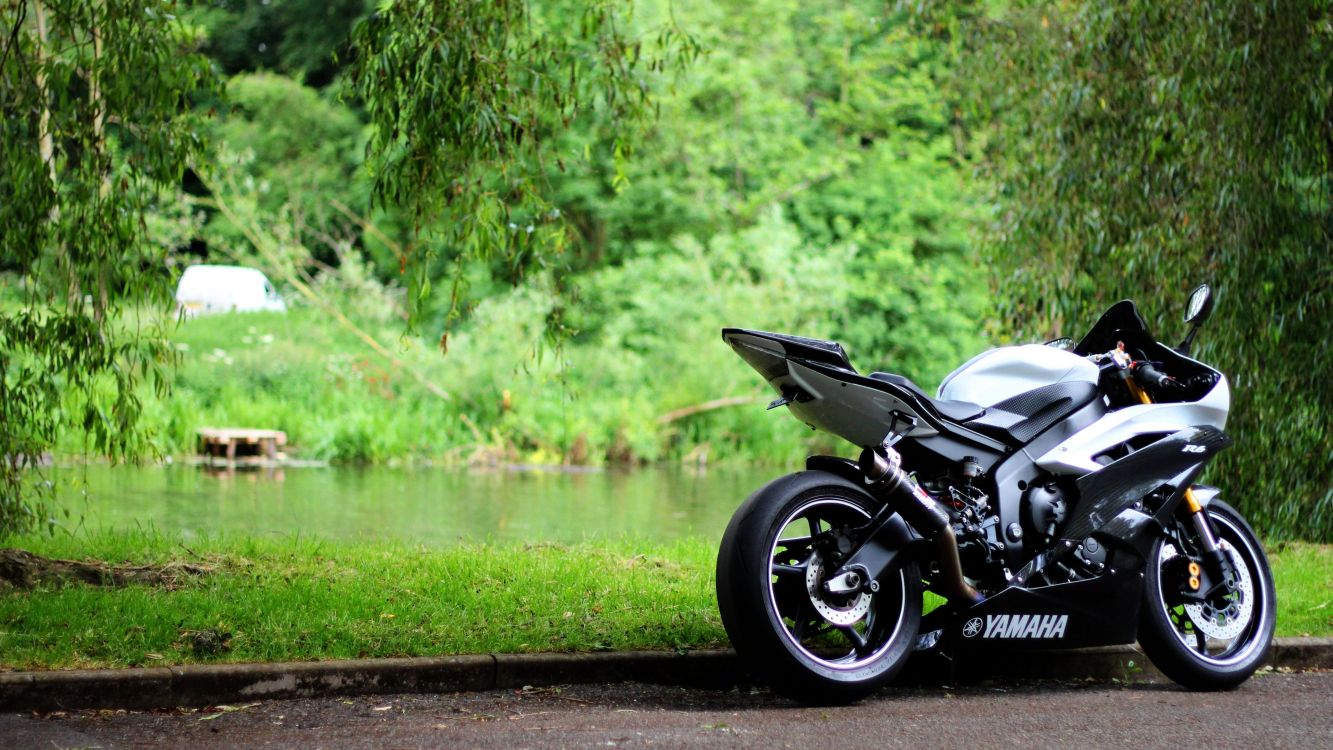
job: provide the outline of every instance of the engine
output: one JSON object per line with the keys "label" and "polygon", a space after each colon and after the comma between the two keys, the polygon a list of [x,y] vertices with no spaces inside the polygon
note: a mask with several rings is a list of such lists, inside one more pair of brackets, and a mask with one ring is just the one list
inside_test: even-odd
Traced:
{"label": "engine", "polygon": [[965,574],[971,579],[982,582],[984,587],[991,588],[1002,586],[1005,580],[1003,566],[1004,544],[1000,537],[1000,521],[997,510],[992,507],[989,496],[973,482],[981,474],[981,466],[973,459],[967,456],[953,471],[940,475],[922,485],[948,512],[955,537],[958,543],[959,555]]}
{"label": "engine", "polygon": [[[991,591],[1004,587],[1009,579],[1000,517],[990,498],[977,481],[981,473],[980,465],[970,457],[962,460],[951,470],[921,483],[923,488],[947,511],[956,540],[964,574],[983,588]],[[1020,519],[1023,539],[1030,554],[1047,549],[1057,540],[1059,529],[1068,517],[1077,490],[1053,476],[1047,475],[1030,484],[1022,498]],[[1097,576],[1104,569],[1108,552],[1090,537],[1079,545],[1064,563],[1054,566],[1054,578],[1048,577],[1048,583],[1057,583]]]}
{"label": "engine", "polygon": [[1022,503],[1024,527],[1029,539],[1039,539],[1043,546],[1048,545],[1055,536],[1057,528],[1066,518],[1068,506],[1064,491],[1056,481],[1052,478],[1044,482],[1034,482],[1024,494]]}

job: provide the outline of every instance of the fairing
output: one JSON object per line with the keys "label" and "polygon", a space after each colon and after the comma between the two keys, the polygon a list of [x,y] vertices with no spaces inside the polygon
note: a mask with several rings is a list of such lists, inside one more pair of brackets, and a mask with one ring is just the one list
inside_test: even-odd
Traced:
{"label": "fairing", "polygon": [[1039,345],[1023,345],[990,350],[974,358],[954,371],[942,381],[938,393],[940,399],[970,402],[986,406],[991,406],[1037,388],[1059,383],[1078,382],[1094,384],[1098,383],[1098,367],[1085,358],[1060,349]]}
{"label": "fairing", "polygon": [[1219,375],[1217,382],[1201,400],[1193,402],[1143,404],[1125,407],[1109,413],[1094,423],[1038,457],[1034,463],[1055,474],[1079,475],[1103,469],[1104,454],[1138,436],[1171,434],[1183,428],[1208,426],[1220,430],[1225,428],[1230,402],[1229,384],[1225,378]]}

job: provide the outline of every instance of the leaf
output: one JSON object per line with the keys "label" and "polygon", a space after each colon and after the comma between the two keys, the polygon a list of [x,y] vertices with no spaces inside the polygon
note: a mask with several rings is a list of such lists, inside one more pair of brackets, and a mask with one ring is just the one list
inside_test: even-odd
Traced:
{"label": "leaf", "polygon": [[211,721],[225,714],[246,710],[262,705],[258,702],[241,705],[221,705],[214,707],[215,712],[204,715],[200,717],[199,721]]}

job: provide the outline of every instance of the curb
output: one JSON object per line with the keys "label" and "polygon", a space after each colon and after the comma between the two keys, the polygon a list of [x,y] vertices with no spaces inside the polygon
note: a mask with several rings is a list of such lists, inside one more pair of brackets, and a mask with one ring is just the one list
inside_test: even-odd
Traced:
{"label": "curb", "polygon": [[[574,654],[503,654],[251,664],[192,665],[176,667],[0,673],[0,711],[100,708],[146,709],[213,705],[258,700],[382,694],[476,691],[560,684],[638,682],[722,689],[747,681],[734,650],[711,650],[688,652],[636,651]],[[1136,680],[1160,678],[1136,645],[1053,652],[1031,652],[1018,659],[968,655],[956,663],[931,653],[914,655],[897,684],[929,684],[986,679],[1111,679]],[[1288,638],[1275,641],[1267,666],[1279,670],[1333,669],[1333,638]]]}

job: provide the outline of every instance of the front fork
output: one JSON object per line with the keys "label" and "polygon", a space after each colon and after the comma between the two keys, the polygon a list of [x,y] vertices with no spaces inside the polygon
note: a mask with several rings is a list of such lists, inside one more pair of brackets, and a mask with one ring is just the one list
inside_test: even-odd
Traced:
{"label": "front fork", "polygon": [[1184,492],[1185,509],[1189,514],[1189,519],[1197,534],[1203,566],[1200,571],[1191,570],[1188,585],[1190,590],[1206,600],[1219,593],[1229,593],[1234,586],[1235,574],[1229,557],[1221,547],[1213,530],[1206,510],[1195,497],[1191,488],[1186,488]]}
{"label": "front fork", "polygon": [[[1227,591],[1234,585],[1235,576],[1229,558],[1219,544],[1205,508],[1194,495],[1192,488],[1184,489],[1183,498],[1190,522],[1198,536],[1202,569],[1191,562],[1188,586],[1190,590],[1186,595],[1192,594],[1205,599],[1217,591],[1220,585]],[[1152,398],[1135,380],[1132,374],[1127,370],[1124,382],[1131,394],[1143,404],[1153,404]]]}

